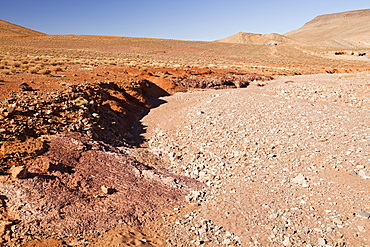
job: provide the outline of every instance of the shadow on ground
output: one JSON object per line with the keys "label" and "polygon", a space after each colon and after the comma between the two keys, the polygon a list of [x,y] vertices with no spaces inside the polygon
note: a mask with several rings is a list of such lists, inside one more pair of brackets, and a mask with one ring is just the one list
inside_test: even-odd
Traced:
{"label": "shadow on ground", "polygon": [[[146,116],[150,111],[150,109],[148,109],[139,121],[134,122],[132,125],[130,132],[132,136],[132,140],[131,141],[134,146],[139,147],[143,144],[146,140],[143,135],[146,131],[147,126],[143,125],[141,121],[140,120]],[[163,104],[164,104],[168,102],[164,100],[159,98],[152,98],[148,100],[152,107],[150,108],[152,109],[158,107]]]}

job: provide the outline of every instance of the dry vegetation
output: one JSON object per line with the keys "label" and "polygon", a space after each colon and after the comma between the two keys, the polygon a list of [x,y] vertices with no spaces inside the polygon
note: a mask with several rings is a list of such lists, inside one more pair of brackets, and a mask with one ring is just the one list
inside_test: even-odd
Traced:
{"label": "dry vegetation", "polygon": [[263,73],[268,75],[281,74],[293,74],[324,73],[329,70],[335,69],[340,72],[363,70],[361,61],[338,60],[323,58],[322,55],[339,49],[293,46],[276,46],[233,44],[214,42],[198,42],[137,38],[82,36],[36,36],[18,38],[14,37],[4,37],[0,39],[2,62],[1,66],[3,73],[10,74],[28,70],[34,74],[45,68],[50,70],[69,65],[92,66],[122,66],[135,67],[140,69],[153,68],[198,68],[221,69],[233,69],[248,72]]}

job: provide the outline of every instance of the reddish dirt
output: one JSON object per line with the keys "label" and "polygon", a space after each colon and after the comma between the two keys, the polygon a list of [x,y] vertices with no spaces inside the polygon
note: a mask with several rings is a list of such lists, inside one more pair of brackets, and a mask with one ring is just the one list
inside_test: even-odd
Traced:
{"label": "reddish dirt", "polygon": [[68,243],[76,242],[80,245],[91,243],[89,239],[101,236],[110,229],[132,226],[138,228],[158,219],[160,213],[165,209],[171,209],[184,203],[184,199],[189,189],[198,189],[203,187],[202,183],[192,179],[157,170],[151,166],[138,162],[128,149],[116,148],[103,143],[94,141],[77,133],[67,133],[43,137],[48,142],[48,151],[39,156],[28,164],[28,178],[14,180],[3,176],[1,191],[3,205],[8,213],[6,220],[11,227],[4,230],[1,237],[9,244],[17,244],[43,236],[52,236],[61,238]]}

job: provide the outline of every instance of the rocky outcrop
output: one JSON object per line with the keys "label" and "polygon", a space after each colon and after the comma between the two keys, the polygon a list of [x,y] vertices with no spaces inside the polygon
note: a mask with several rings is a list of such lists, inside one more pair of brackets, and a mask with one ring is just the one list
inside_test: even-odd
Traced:
{"label": "rocky outcrop", "polygon": [[227,88],[243,88],[248,86],[252,81],[258,80],[260,81],[273,79],[271,77],[259,75],[224,75],[222,76],[203,76],[199,77],[195,76],[177,77],[173,79],[176,85],[181,86],[185,88],[203,88],[201,89],[208,88],[218,89]]}

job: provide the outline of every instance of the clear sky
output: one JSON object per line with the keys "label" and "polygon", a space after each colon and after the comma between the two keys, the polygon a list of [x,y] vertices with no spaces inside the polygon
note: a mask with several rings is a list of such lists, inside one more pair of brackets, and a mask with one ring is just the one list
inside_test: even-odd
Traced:
{"label": "clear sky", "polygon": [[29,28],[49,34],[77,34],[159,38],[212,41],[229,36],[238,32],[265,33],[275,32],[281,34],[300,28],[305,23],[318,15],[331,13],[370,8],[370,0],[223,0],[0,0],[0,19]]}

